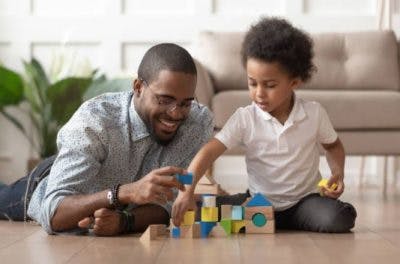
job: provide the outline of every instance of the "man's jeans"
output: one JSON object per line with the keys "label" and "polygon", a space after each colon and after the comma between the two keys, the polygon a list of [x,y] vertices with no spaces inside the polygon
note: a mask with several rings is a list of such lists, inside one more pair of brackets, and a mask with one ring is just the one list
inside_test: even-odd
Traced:
{"label": "man's jeans", "polygon": [[49,174],[50,170],[55,158],[55,155],[44,160],[31,172],[26,176],[22,178],[10,185],[0,185],[0,219],[6,219],[16,221],[25,221],[30,220],[26,213],[28,208],[29,202],[34,190],[40,181]]}
{"label": "man's jeans", "polygon": [[[323,197],[316,193],[307,196],[300,200],[297,204],[290,208],[283,211],[275,211],[275,224],[277,229],[284,229],[301,230],[318,232],[341,233],[348,232],[354,227],[357,214],[355,209],[351,204],[342,202],[339,200]],[[250,197],[249,193],[240,193],[235,195],[221,196],[217,196],[217,206],[224,204],[240,205],[245,202],[248,197]]]}

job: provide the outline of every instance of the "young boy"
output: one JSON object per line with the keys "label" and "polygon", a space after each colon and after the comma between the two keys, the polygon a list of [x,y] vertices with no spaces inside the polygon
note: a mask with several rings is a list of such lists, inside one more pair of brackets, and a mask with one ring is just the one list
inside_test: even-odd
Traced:
{"label": "young boy", "polygon": [[[199,151],[187,169],[195,175],[194,184],[179,194],[174,204],[172,214],[174,224],[179,225],[186,210],[192,205],[195,185],[206,170],[226,149],[240,145],[246,148],[246,160],[249,188],[248,193],[225,197],[218,197],[217,202],[221,203],[242,204],[250,194],[261,193],[271,201],[275,210],[276,228],[304,230],[320,232],[347,232],[354,227],[356,212],[351,204],[342,202],[337,199],[344,191],[344,164],[345,158],[344,149],[323,107],[318,102],[309,102],[297,97],[294,90],[310,79],[315,67],[312,62],[313,54],[313,43],[309,36],[283,19],[271,18],[264,18],[251,28],[245,37],[242,47],[242,61],[247,72],[249,95],[253,102],[248,106],[239,108],[230,118],[220,132]],[[326,151],[326,155],[331,172],[328,185],[337,184],[336,190],[322,189],[322,197],[318,192],[317,185],[321,177],[319,170],[319,143]]]}

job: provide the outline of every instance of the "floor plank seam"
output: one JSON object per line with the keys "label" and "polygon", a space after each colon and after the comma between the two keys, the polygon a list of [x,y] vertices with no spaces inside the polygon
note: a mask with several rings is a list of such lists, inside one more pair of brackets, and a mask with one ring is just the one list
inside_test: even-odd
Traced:
{"label": "floor plank seam", "polygon": [[32,231],[25,236],[18,239],[5,246],[0,248],[0,251],[4,250],[21,241],[24,240],[29,237],[33,235],[37,232],[41,231],[41,229],[39,229],[35,231]]}
{"label": "floor plank seam", "polygon": [[77,256],[91,244],[94,243],[95,239],[93,237],[86,245],[76,252],[69,257],[64,263],[70,263],[71,259],[72,259],[76,256]]}

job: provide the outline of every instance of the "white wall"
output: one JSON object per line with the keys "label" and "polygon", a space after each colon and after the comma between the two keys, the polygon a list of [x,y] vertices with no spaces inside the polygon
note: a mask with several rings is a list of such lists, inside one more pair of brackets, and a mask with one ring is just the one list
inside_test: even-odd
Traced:
{"label": "white wall", "polygon": [[[207,0],[43,0],[0,0],[0,60],[6,65],[15,69],[21,70],[21,58],[26,60],[34,56],[48,66],[61,44],[65,44],[68,50],[73,50],[79,58],[88,58],[93,67],[99,68],[112,76],[121,72],[134,73],[143,54],[152,45],[159,42],[174,42],[182,45],[195,54],[194,43],[198,32],[204,30],[227,31],[244,31],[262,15],[277,15],[286,17],[296,25],[310,32],[367,30],[378,28],[379,0]],[[26,159],[33,154],[26,141],[4,118],[0,116],[0,181],[9,182],[25,173]],[[393,15],[390,15],[392,26],[400,34],[400,0],[393,0],[392,5]]]}

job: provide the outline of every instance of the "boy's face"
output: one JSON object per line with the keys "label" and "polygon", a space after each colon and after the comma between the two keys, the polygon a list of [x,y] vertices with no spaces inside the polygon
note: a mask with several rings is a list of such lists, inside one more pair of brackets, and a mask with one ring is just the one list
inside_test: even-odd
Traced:
{"label": "boy's face", "polygon": [[288,115],[291,110],[291,100],[293,93],[293,91],[301,82],[300,78],[293,78],[276,62],[269,63],[258,59],[248,58],[246,67],[248,79],[248,85],[251,99],[263,110],[275,117],[280,117],[283,115]]}

